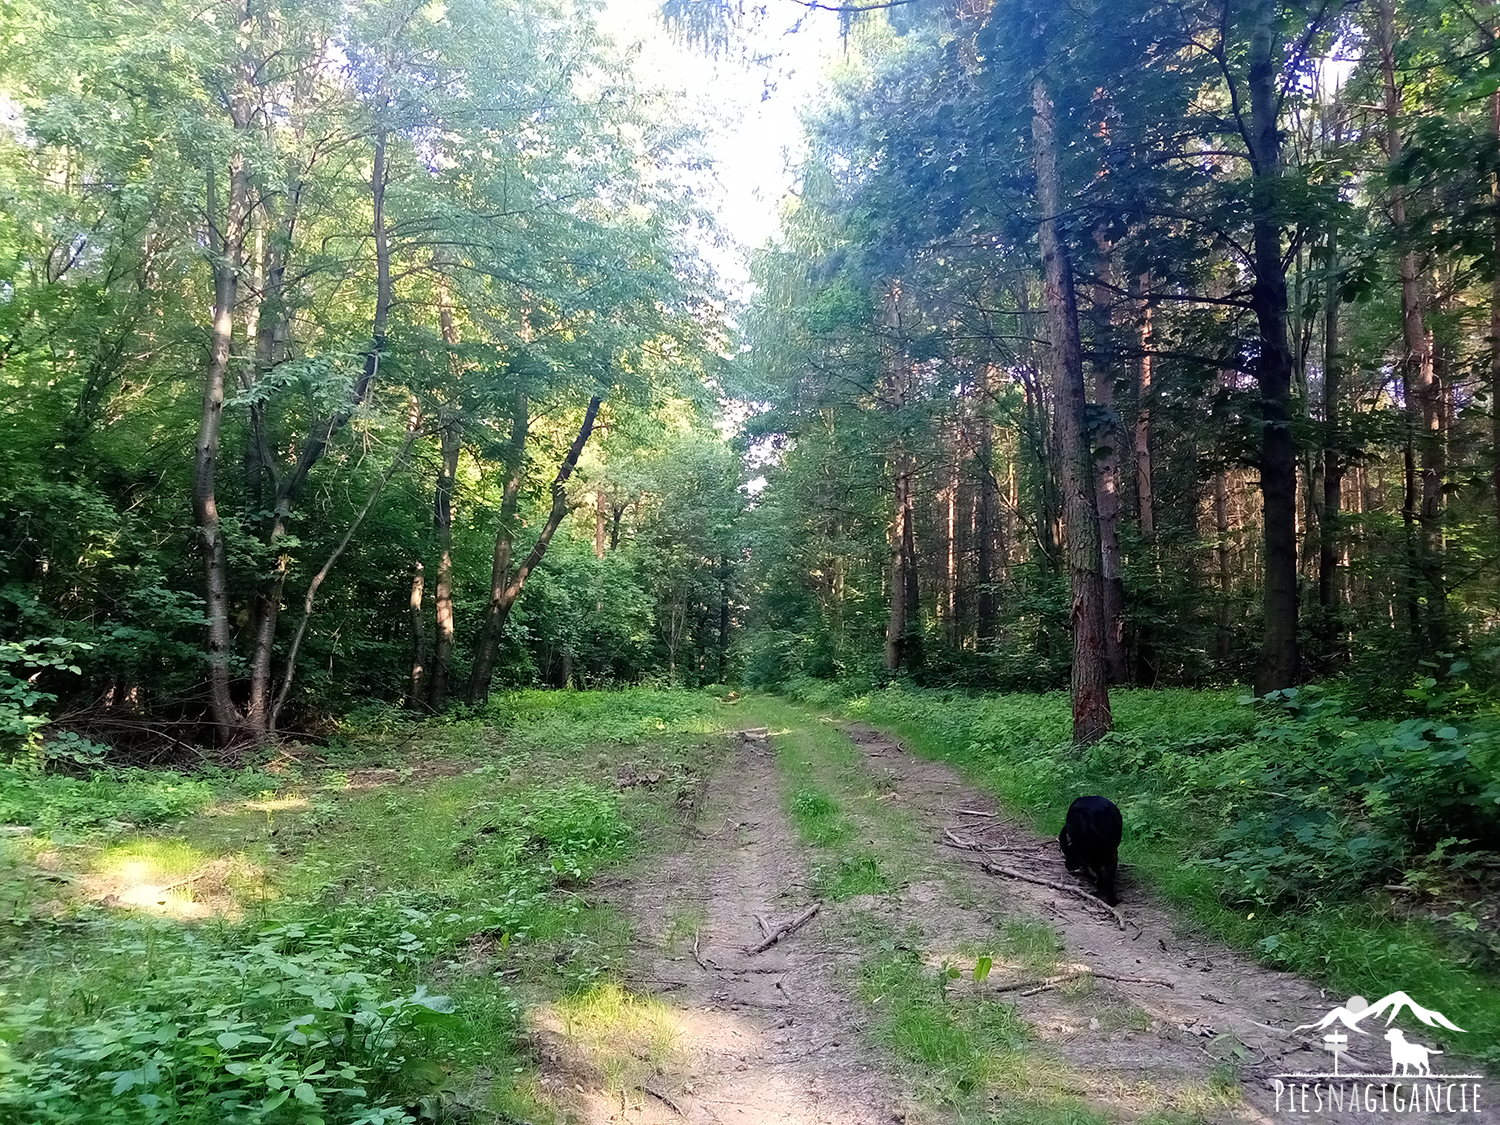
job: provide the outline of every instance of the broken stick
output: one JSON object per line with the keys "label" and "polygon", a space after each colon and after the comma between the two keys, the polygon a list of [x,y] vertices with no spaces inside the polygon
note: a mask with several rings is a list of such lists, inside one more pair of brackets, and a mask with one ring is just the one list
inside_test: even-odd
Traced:
{"label": "broken stick", "polygon": [[945,828],[942,844],[962,850],[969,850],[983,853],[1002,852],[1033,852],[1045,848],[1045,844],[1041,843],[1017,845],[993,844],[959,837],[951,829]]}
{"label": "broken stick", "polygon": [[1123,983],[1143,984],[1175,988],[1175,984],[1171,981],[1154,978],[1127,976],[1096,970],[1084,965],[1076,965],[1064,973],[1043,979],[1015,982],[991,987],[988,991],[997,992],[1019,991],[1022,997],[1033,995],[1075,979],[1093,977]]}
{"label": "broken stick", "polygon": [[1125,918],[1120,911],[1097,897],[1079,888],[1040,878],[984,861],[980,865],[988,873],[1017,879],[1073,895],[1085,900],[1101,908],[1114,917],[1119,929],[1123,931],[1127,929]]}
{"label": "broken stick", "polygon": [[821,907],[821,902],[815,902],[794,919],[784,923],[755,947],[746,949],[746,954],[753,955],[760,953],[796,931],[818,913]]}
{"label": "broken stick", "polygon": [[680,1117],[686,1116],[682,1108],[672,1099],[664,1093],[652,1087],[650,1083],[644,1083],[641,1088],[643,1092],[657,1099]]}
{"label": "broken stick", "polygon": [[699,931],[695,931],[692,952],[694,959],[700,967],[705,971],[710,971],[710,966],[699,953],[699,941],[700,935]]}

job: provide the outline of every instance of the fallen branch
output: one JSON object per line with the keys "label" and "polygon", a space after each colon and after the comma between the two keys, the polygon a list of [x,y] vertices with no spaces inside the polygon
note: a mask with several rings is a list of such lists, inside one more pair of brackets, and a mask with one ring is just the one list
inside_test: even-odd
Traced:
{"label": "fallen branch", "polygon": [[761,931],[763,937],[769,937],[773,930],[765,917],[757,914],[753,916]]}
{"label": "fallen branch", "polygon": [[821,902],[815,902],[795,918],[788,922],[784,923],[755,947],[746,949],[746,954],[755,955],[765,950],[796,931],[814,917],[819,911],[821,907]]}
{"label": "fallen branch", "polygon": [[694,959],[700,967],[706,972],[711,970],[709,965],[700,954],[699,949],[699,931],[695,930],[694,939],[691,951]]}
{"label": "fallen branch", "polygon": [[949,829],[945,827],[943,843],[947,846],[984,853],[991,852],[1031,852],[1044,849],[1048,846],[1042,842],[1026,845],[998,845],[958,837]]}
{"label": "fallen branch", "polygon": [[1107,911],[1116,921],[1119,929],[1123,931],[1127,929],[1126,920],[1120,911],[1097,897],[1079,888],[1033,876],[984,861],[980,865],[988,873],[1017,879],[1076,896]]}
{"label": "fallen branch", "polygon": [[685,1117],[686,1115],[680,1106],[668,1096],[661,1092],[655,1089],[649,1084],[643,1084],[641,1088],[646,1093],[660,1101],[680,1117]]}
{"label": "fallen branch", "polygon": [[1052,977],[1010,983],[989,988],[993,992],[1019,992],[1021,996],[1030,996],[1055,987],[1072,980],[1091,977],[1122,983],[1144,984],[1175,988],[1174,982],[1155,978],[1137,977],[1114,974],[1093,969],[1087,966],[1077,965],[1066,972]]}
{"label": "fallen branch", "polygon": [[1000,814],[996,812],[985,812],[972,809],[960,808],[952,811],[956,815],[990,818],[998,817]]}

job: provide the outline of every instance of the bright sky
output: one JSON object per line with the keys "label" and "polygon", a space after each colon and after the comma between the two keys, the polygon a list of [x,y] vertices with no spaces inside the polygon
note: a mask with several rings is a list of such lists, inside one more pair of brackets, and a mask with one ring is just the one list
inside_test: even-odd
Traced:
{"label": "bright sky", "polygon": [[[748,275],[745,255],[777,232],[780,203],[795,180],[791,171],[801,150],[800,109],[815,104],[825,63],[843,52],[835,13],[809,12],[791,0],[769,0],[767,14],[748,42],[732,46],[728,57],[713,61],[694,48],[678,43],[659,21],[660,0],[607,0],[600,23],[622,47],[639,42],[638,73],[643,81],[671,90],[693,107],[711,134],[710,150],[715,159],[720,190],[717,209],[723,230],[736,244],[728,248],[704,248],[732,292],[741,292]],[[743,45],[751,56],[773,56],[764,63],[744,63]]]}

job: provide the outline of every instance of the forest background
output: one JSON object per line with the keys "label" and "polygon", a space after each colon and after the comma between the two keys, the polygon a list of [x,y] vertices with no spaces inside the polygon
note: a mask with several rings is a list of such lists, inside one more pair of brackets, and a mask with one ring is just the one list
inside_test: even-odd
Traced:
{"label": "forest background", "polygon": [[[878,721],[984,775],[1012,805],[1046,820],[1058,792],[1107,790],[1119,798],[1150,876],[1232,939],[1287,968],[1327,973],[1333,944],[1363,971],[1426,962],[1435,992],[1493,976],[1500,817],[1500,8],[1464,0],[958,1],[790,8],[841,25],[841,55],[811,103],[778,234],[751,254],[748,285],[724,276],[711,147],[698,112],[650,81],[588,3],[0,0],[0,761],[0,822],[95,838],[186,815],[232,770],[347,751],[350,732],[502,729],[521,745],[551,707],[513,689],[759,688]],[[86,997],[43,1018],[40,998],[8,1009],[0,1040],[33,1035],[26,1090],[123,1080],[69,1038],[96,1012]],[[611,800],[587,788],[567,789],[553,814],[507,804],[507,830],[585,868],[626,839]],[[735,58],[779,14],[719,0],[671,0],[657,14],[693,50]],[[707,695],[562,691],[558,710],[616,707],[634,737],[670,712],[707,725]],[[382,1055],[390,1107],[422,1085]],[[48,959],[51,940],[17,924],[18,958]],[[1484,992],[1471,1018],[1500,1029],[1500,1002]],[[524,887],[541,904],[564,866]]]}

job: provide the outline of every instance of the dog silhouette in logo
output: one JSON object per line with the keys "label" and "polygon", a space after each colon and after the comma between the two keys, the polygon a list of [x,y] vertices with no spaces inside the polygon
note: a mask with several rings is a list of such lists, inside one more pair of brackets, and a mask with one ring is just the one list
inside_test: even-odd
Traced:
{"label": "dog silhouette in logo", "polygon": [[1418,1076],[1431,1076],[1429,1055],[1444,1053],[1439,1050],[1408,1042],[1400,1029],[1392,1028],[1383,1037],[1390,1042],[1391,1061],[1391,1076],[1396,1075],[1398,1064],[1404,1077],[1414,1067]]}

